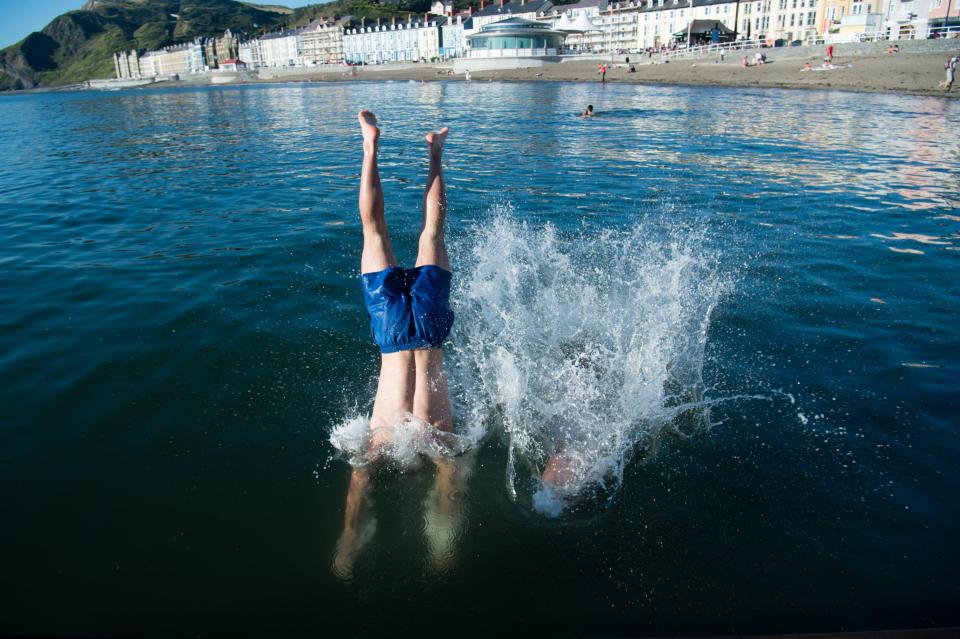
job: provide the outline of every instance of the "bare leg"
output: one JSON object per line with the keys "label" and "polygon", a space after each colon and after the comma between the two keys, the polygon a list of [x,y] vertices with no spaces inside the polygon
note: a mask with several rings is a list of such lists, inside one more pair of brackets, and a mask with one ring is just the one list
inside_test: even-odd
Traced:
{"label": "bare leg", "polygon": [[413,397],[413,414],[420,419],[430,424],[441,431],[448,432],[452,430],[452,411],[448,391],[448,384],[444,369],[444,357],[442,349],[426,349],[414,351],[416,374],[415,391]]}
{"label": "bare leg", "polygon": [[429,151],[430,164],[424,198],[424,219],[419,242],[416,266],[433,265],[449,270],[449,260],[445,244],[444,225],[446,210],[446,194],[441,165],[443,146],[449,130],[446,126],[438,131],[426,134]]}
{"label": "bare leg", "polygon": [[[380,132],[376,125],[376,117],[371,111],[363,110],[357,115],[363,137],[363,158],[359,202],[359,208],[364,240],[361,258],[361,273],[376,272],[397,265],[384,216],[384,201],[377,163],[378,144]],[[392,425],[403,412],[411,412],[415,374],[413,354],[407,352],[381,355],[381,370],[371,422],[371,428]],[[371,439],[371,452],[388,441],[388,432],[375,430]]]}
{"label": "bare leg", "polygon": [[358,115],[363,137],[363,157],[359,201],[359,208],[363,231],[364,244],[361,259],[361,273],[368,273],[380,271],[397,264],[394,255],[384,215],[384,201],[377,161],[378,144],[380,132],[376,125],[376,117],[371,111],[363,110]]}
{"label": "bare leg", "polygon": [[[442,151],[449,129],[443,128],[425,135],[428,146],[430,165],[424,197],[424,216],[418,249],[417,266],[432,265],[448,270],[450,266],[444,238],[444,226],[446,210],[446,195],[442,172]],[[450,431],[452,427],[452,413],[448,393],[447,379],[444,372],[443,353],[440,349],[415,350],[416,372],[416,386],[413,404],[413,414],[442,431]]]}

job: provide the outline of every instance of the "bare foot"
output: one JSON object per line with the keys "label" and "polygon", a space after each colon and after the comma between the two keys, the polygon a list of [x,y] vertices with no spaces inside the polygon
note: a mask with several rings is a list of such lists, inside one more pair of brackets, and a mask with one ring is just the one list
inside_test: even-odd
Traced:
{"label": "bare foot", "polygon": [[444,143],[449,131],[449,127],[442,127],[439,131],[427,133],[425,138],[430,148],[430,152],[431,156],[439,158],[441,156]]}
{"label": "bare foot", "polygon": [[360,124],[363,138],[364,146],[377,144],[380,134],[380,129],[376,126],[377,122],[375,114],[368,110],[361,110],[358,115],[358,119]]}

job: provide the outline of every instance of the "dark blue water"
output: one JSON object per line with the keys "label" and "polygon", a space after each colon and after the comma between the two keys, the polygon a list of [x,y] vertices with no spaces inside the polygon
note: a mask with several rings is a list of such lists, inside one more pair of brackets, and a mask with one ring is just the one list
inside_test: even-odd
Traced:
{"label": "dark blue water", "polygon": [[[960,104],[935,98],[819,92],[546,84],[358,83],[0,97],[0,542],[3,577],[0,633],[254,635],[451,629],[469,634],[491,628],[551,634],[729,634],[960,625],[958,382],[960,293]],[[369,340],[356,277],[360,239],[355,210],[360,151],[355,114],[363,106],[379,113],[388,218],[400,260],[413,261],[426,161],[422,133],[448,124],[449,234],[461,283],[478,272],[477,245],[503,262],[505,271],[544,256],[593,281],[615,266],[633,272],[638,300],[652,300],[671,245],[699,267],[674,290],[677,309],[693,308],[719,286],[702,338],[649,301],[635,308],[652,343],[638,345],[668,376],[675,375],[673,352],[663,346],[687,335],[703,348],[693,365],[702,399],[712,400],[707,428],[668,424],[653,438],[620,442],[623,479],[551,520],[512,499],[505,480],[512,416],[537,397],[485,397],[484,439],[475,453],[453,560],[438,571],[425,560],[422,503],[434,471],[380,473],[371,494],[377,529],[348,581],[330,571],[350,469],[328,442],[332,430],[371,405],[378,355]],[[477,291],[461,286],[455,340],[475,339]],[[450,356],[455,378],[486,374],[468,351]],[[568,300],[538,328],[547,335],[577,302]],[[596,387],[594,396],[622,403],[635,395]],[[589,102],[601,114],[591,121],[572,117]],[[615,319],[598,307],[598,335]],[[467,428],[478,413],[460,413],[457,428]],[[471,406],[468,387],[460,387],[457,405]]]}

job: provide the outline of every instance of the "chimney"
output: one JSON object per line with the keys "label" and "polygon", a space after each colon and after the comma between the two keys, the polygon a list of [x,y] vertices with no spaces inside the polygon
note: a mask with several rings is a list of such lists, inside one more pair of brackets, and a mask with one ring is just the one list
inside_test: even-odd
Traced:
{"label": "chimney", "polygon": [[381,25],[381,18],[379,17],[378,16],[376,25],[378,29]]}
{"label": "chimney", "polygon": [[499,0],[499,4],[501,8],[504,6],[504,0]]}
{"label": "chimney", "polygon": [[391,27],[394,28],[395,28],[396,22],[396,17],[394,14],[391,19]]}
{"label": "chimney", "polygon": [[365,26],[365,17],[362,17],[361,20],[361,28],[362,30]]}
{"label": "chimney", "polygon": [[482,11],[485,7],[485,0],[480,0],[480,10]]}
{"label": "chimney", "polygon": [[426,11],[424,14],[424,25],[426,26],[428,23],[428,15],[429,15]]}

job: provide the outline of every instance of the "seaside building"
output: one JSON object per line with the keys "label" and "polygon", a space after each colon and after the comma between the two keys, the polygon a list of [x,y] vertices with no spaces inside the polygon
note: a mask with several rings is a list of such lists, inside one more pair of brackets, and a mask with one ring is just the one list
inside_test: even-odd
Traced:
{"label": "seaside building", "polygon": [[300,34],[302,44],[303,60],[306,65],[341,64],[344,60],[344,25],[349,23],[350,17],[345,17],[335,21],[330,21],[322,18],[312,21]]}
{"label": "seaside building", "polygon": [[465,29],[469,24],[469,11],[465,21],[462,14],[457,16],[441,26],[440,43],[440,57],[444,59],[460,58],[466,54],[467,44],[465,37]]}
{"label": "seaside building", "polygon": [[884,12],[884,29],[886,37],[891,40],[902,39],[926,38],[930,27],[931,9],[936,0],[911,0],[904,2],[898,2],[891,0]]}
{"label": "seaside building", "polygon": [[374,26],[347,30],[344,35],[344,55],[347,62],[355,64],[379,64],[389,62],[410,62],[440,59],[440,51],[443,45],[442,41],[444,17],[438,17],[428,21],[409,21],[405,23],[378,24]]}
{"label": "seaside building", "polygon": [[242,60],[236,59],[230,59],[219,62],[218,69],[225,72],[229,72],[242,71],[247,69],[247,65]]}
{"label": "seaside building", "polygon": [[297,67],[304,66],[304,60],[303,43],[300,30],[287,30],[268,34],[259,38],[260,56],[260,67]]}
{"label": "seaside building", "polygon": [[256,69],[262,67],[262,54],[259,39],[252,39],[240,43],[238,48],[239,50],[238,57],[247,64],[248,69]]}
{"label": "seaside building", "polygon": [[118,52],[113,54],[116,76],[119,79],[139,79],[143,77],[140,65],[140,57],[136,49],[128,52]]}
{"label": "seaside building", "polygon": [[442,39],[442,25],[447,22],[446,17],[441,16],[430,19],[428,15],[424,15],[424,21],[417,31],[418,53],[420,61],[436,61],[441,59]]}
{"label": "seaside building", "polygon": [[206,66],[211,69],[217,68],[222,60],[235,59],[239,56],[239,42],[237,37],[228,29],[221,36],[208,38],[204,39],[204,54]]}
{"label": "seaside building", "polygon": [[561,31],[553,30],[546,23],[515,17],[488,24],[473,34],[466,36],[470,46],[468,58],[511,58],[557,56],[561,51],[566,34]]}
{"label": "seaside building", "polygon": [[161,50],[148,52],[140,57],[141,77],[147,77],[181,75],[201,72],[205,70],[203,43],[199,39],[191,43],[167,47]]}
{"label": "seaside building", "polygon": [[932,0],[929,12],[928,23],[931,28],[954,27],[960,26],[960,0]]}
{"label": "seaside building", "polygon": [[549,0],[521,0],[513,2],[505,2],[501,0],[497,3],[486,4],[485,0],[481,0],[479,10],[473,13],[471,19],[472,25],[470,29],[465,31],[467,36],[471,35],[489,24],[511,18],[520,18],[530,20],[535,20],[549,12],[553,5]]}

